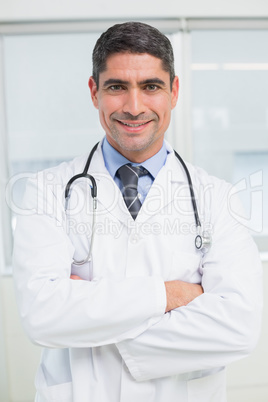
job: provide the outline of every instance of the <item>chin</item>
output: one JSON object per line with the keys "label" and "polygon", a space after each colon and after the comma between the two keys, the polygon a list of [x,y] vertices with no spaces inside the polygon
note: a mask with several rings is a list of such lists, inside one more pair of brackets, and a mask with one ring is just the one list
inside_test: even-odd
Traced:
{"label": "chin", "polygon": [[137,152],[142,151],[150,147],[151,143],[148,144],[148,142],[140,141],[134,141],[136,140],[125,143],[126,142],[119,144],[120,148],[124,150],[124,151],[133,152]]}

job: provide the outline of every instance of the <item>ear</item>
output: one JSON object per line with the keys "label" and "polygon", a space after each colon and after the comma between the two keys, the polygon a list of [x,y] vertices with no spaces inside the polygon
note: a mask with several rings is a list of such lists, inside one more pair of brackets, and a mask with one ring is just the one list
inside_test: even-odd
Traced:
{"label": "ear", "polygon": [[97,85],[95,81],[92,76],[89,79],[88,84],[91,94],[91,98],[94,105],[98,110],[98,92]]}
{"label": "ear", "polygon": [[178,98],[179,92],[179,81],[178,76],[175,76],[175,77],[172,84],[171,97],[171,105],[172,109],[176,106]]}

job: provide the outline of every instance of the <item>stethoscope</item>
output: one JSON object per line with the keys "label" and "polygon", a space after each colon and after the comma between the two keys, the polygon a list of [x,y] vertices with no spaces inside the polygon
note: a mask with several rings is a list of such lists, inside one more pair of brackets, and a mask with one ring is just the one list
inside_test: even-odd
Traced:
{"label": "stethoscope", "polygon": [[[82,265],[87,262],[91,260],[92,251],[94,239],[96,216],[97,204],[97,186],[96,181],[94,177],[88,173],[89,167],[93,156],[99,144],[98,142],[92,149],[89,155],[83,171],[83,172],[72,177],[68,182],[65,188],[65,212],[67,212],[69,202],[71,193],[71,188],[75,181],[79,179],[84,178],[89,179],[91,183],[91,195],[93,202],[92,232],[89,251],[85,259],[81,260],[72,259],[75,265]],[[180,162],[186,174],[190,192],[192,205],[194,214],[197,234],[195,238],[195,248],[205,254],[211,246],[212,242],[211,236],[208,231],[202,231],[201,222],[199,216],[192,182],[190,174],[188,169],[185,163],[178,153],[174,150],[175,155]]]}

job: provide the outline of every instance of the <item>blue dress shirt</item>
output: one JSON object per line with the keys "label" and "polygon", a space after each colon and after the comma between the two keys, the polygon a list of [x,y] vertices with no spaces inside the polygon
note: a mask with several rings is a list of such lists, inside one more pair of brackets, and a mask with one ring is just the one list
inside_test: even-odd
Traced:
{"label": "blue dress shirt", "polygon": [[134,163],[130,161],[126,158],[110,145],[106,137],[105,137],[102,145],[102,149],[105,165],[108,171],[122,192],[122,184],[120,179],[116,174],[117,170],[123,165],[129,163],[133,166],[141,165],[148,170],[150,174],[140,177],[138,183],[138,192],[140,195],[140,200],[142,204],[147,195],[152,184],[159,171],[165,164],[168,152],[166,148],[165,141],[160,151],[142,163]]}

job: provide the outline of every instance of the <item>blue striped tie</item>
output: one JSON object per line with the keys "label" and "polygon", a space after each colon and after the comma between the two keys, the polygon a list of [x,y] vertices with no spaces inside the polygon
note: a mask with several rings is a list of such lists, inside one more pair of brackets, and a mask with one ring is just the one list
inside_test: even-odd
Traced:
{"label": "blue striped tie", "polygon": [[135,220],[141,207],[141,203],[138,196],[138,181],[139,177],[143,176],[148,174],[148,171],[142,166],[131,166],[129,163],[120,167],[117,171],[117,173],[123,185],[122,193],[127,207],[134,220]]}

